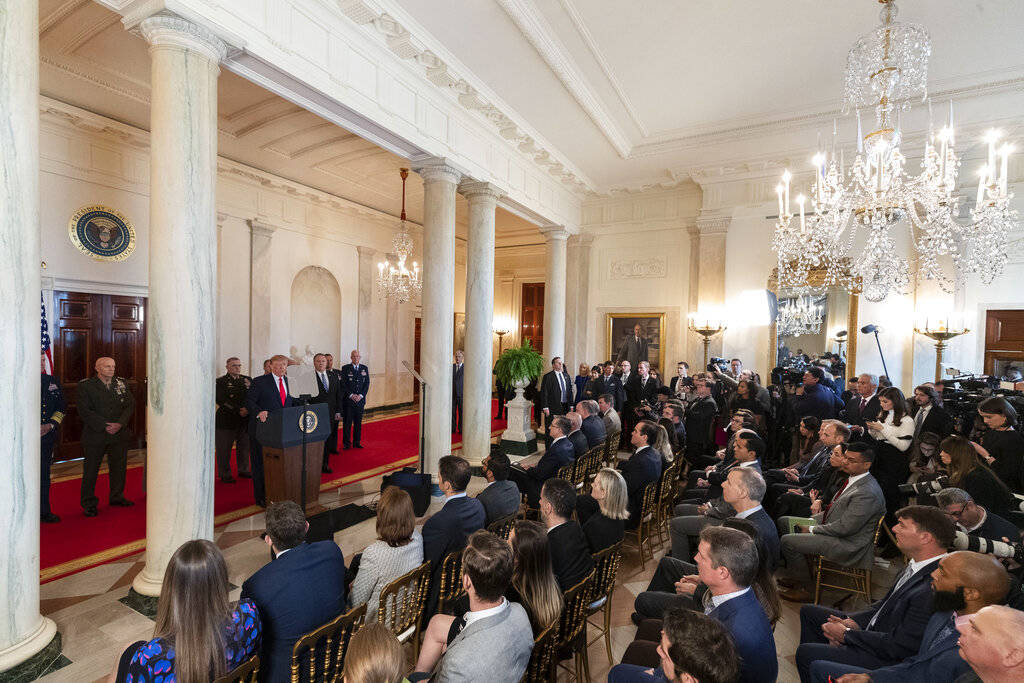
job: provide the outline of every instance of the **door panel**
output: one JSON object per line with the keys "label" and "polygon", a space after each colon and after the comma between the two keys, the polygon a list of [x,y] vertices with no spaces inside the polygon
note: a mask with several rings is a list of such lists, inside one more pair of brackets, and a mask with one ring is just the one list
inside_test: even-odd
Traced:
{"label": "door panel", "polygon": [[534,349],[543,354],[544,333],[543,329],[544,307],[544,283],[522,283],[522,300],[520,316],[521,330],[520,340],[529,339]]}
{"label": "door panel", "polygon": [[984,373],[991,375],[1002,375],[1009,365],[1014,365],[1019,369],[1024,367],[1024,310],[988,310],[986,316],[986,335],[984,361]]}

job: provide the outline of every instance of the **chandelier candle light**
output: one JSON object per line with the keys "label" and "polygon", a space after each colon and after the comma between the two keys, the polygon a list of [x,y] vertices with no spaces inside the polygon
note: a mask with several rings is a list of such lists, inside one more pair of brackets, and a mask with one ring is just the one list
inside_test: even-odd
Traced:
{"label": "chandelier candle light", "polygon": [[963,315],[948,314],[944,316],[918,316],[918,323],[913,330],[917,333],[926,336],[935,341],[936,354],[935,375],[935,382],[942,380],[941,371],[942,361],[947,341],[970,331],[965,327]]}
{"label": "chandelier candle light", "polygon": [[410,271],[405,265],[413,247],[413,241],[406,225],[405,196],[406,185],[409,169],[401,167],[400,174],[402,181],[402,204],[399,231],[394,235],[392,244],[398,264],[392,265],[388,259],[378,263],[378,275],[377,282],[381,300],[394,299],[398,304],[403,304],[420,295],[422,288],[422,282],[420,278],[420,268],[414,260]]}
{"label": "chandelier candle light", "polygon": [[511,325],[507,324],[503,321],[496,321],[494,323],[493,332],[499,336],[499,350],[498,355],[501,355],[503,348],[503,337],[511,332]]}
{"label": "chandelier candle light", "polygon": [[809,295],[796,299],[790,299],[784,306],[780,306],[777,321],[778,337],[788,336],[797,337],[806,334],[816,334],[820,332],[824,316],[822,306],[816,304]]}
{"label": "chandelier candle light", "polygon": [[724,319],[712,317],[704,313],[691,313],[688,317],[688,329],[702,336],[704,355],[704,368],[706,368],[709,362],[709,350],[711,338],[728,328]]}
{"label": "chandelier candle light", "polygon": [[[906,292],[912,276],[908,260],[897,253],[897,225],[905,225],[917,259],[918,275],[936,280],[947,293],[967,275],[976,274],[984,284],[990,284],[1003,270],[1008,233],[1018,228],[1018,213],[1009,207],[1007,180],[1008,158],[1013,150],[1007,143],[999,146],[1000,132],[991,130],[987,137],[989,157],[980,172],[976,203],[966,224],[958,221],[960,197],[954,195],[961,158],[956,155],[952,100],[946,124],[937,134],[930,123],[919,175],[911,176],[904,169],[902,114],[914,99],[927,100],[927,68],[932,46],[927,31],[919,26],[895,21],[897,10],[894,0],[878,0],[882,5],[880,26],[859,38],[849,52],[845,74],[844,111],[855,109],[857,124],[857,154],[849,169],[842,149],[837,155],[838,122],[834,122],[830,151],[820,144],[812,160],[815,176],[809,198],[797,195],[800,221],[796,221],[790,201],[792,174],[786,170],[778,187],[779,217],[772,245],[779,257],[779,285],[786,288],[811,289],[807,278],[812,270],[826,273],[821,288],[838,284],[873,301],[883,301],[890,292]],[[864,135],[861,120],[861,108],[874,108],[875,130]],[[854,251],[859,231],[864,232],[863,250]],[[946,276],[942,262],[952,261],[953,277]]]}

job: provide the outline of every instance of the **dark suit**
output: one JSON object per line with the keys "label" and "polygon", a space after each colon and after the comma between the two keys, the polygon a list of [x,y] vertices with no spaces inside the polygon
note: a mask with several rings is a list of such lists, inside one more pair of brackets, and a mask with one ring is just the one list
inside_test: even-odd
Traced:
{"label": "dark suit", "polygon": [[241,599],[251,598],[258,608],[263,626],[259,681],[289,681],[293,645],[301,636],[328,622],[343,612],[345,607],[345,566],[342,552],[332,540],[308,544],[304,543],[285,552],[276,559],[264,566],[242,584]]}
{"label": "dark suit", "polygon": [[953,419],[947,411],[942,407],[933,405],[929,410],[928,414],[924,418],[920,427],[917,426],[917,422],[916,411],[913,416],[915,420],[915,439],[925,432],[931,432],[937,434],[939,437],[944,438],[952,433],[954,428],[954,423]]}
{"label": "dark suit", "polygon": [[[96,376],[77,383],[77,407],[82,424],[81,442],[84,459],[80,501],[84,509],[95,509],[99,501],[95,494],[95,483],[104,454],[108,459],[111,502],[123,500],[126,475],[127,449],[131,433],[127,426],[134,411],[134,398],[124,379],[114,376],[109,386]],[[121,428],[116,434],[108,434],[105,430],[108,421],[121,424]]]}
{"label": "dark suit", "polygon": [[50,481],[50,473],[54,446],[57,442],[58,430],[66,414],[67,409],[65,399],[59,382],[55,377],[41,372],[41,425],[52,424],[52,429],[41,437],[40,451],[41,459],[41,492],[40,505],[41,517],[52,514],[49,501]]}
{"label": "dark suit", "polygon": [[965,533],[969,535],[990,540],[1001,541],[1004,537],[1009,539],[1015,543],[1020,536],[1020,530],[1012,523],[990,511],[986,509],[986,515],[985,519],[979,527]]}
{"label": "dark suit", "polygon": [[[336,419],[335,414],[331,414],[331,435],[324,446],[331,453],[338,453],[338,434],[341,424],[341,418]],[[341,393],[343,381],[343,377],[340,370],[336,368],[332,368],[327,371],[336,381],[338,385],[338,397],[337,413],[340,417],[344,409],[344,398]]]}
{"label": "dark suit", "polygon": [[484,506],[476,498],[461,496],[447,499],[440,510],[427,519],[422,529],[424,556],[424,560],[430,562],[432,574],[431,587],[427,605],[427,615],[431,617],[436,610],[439,592],[440,570],[443,559],[450,553],[460,551],[465,547],[468,536],[474,531],[484,528],[486,517]]}
{"label": "dark suit", "polygon": [[[850,614],[812,605],[801,606],[801,644],[796,651],[796,662],[803,682],[808,681],[811,662],[821,659],[872,669],[893,665],[916,654],[932,612],[932,591],[930,574],[936,567],[938,558],[922,565],[896,592],[896,581],[883,598],[862,611]],[[843,647],[830,646],[820,630],[831,614],[852,618],[861,628],[845,632]],[[869,627],[869,622],[877,613],[876,622]]]}
{"label": "dark suit", "polygon": [[[361,364],[355,367],[350,363],[343,366],[341,370],[342,377],[341,392],[343,424],[342,434],[344,447],[361,446],[361,424],[370,382],[369,372],[366,364]],[[351,395],[358,395],[362,397],[357,401],[350,399]]]}
{"label": "dark suit", "polygon": [[578,522],[570,520],[555,527],[548,531],[548,539],[553,571],[561,589],[565,591],[577,584],[593,569],[593,562],[590,550],[585,536]]}
{"label": "dark suit", "polygon": [[820,383],[809,387],[804,387],[804,395],[794,395],[791,400],[794,415],[798,420],[808,416],[814,416],[822,420],[835,418],[843,407],[842,403],[837,394]]}
{"label": "dark suit", "polygon": [[514,481],[505,480],[490,482],[476,497],[485,508],[485,526],[495,521],[506,517],[518,511],[521,501],[521,494]]}
{"label": "dark suit", "polygon": [[630,513],[628,524],[629,528],[635,528],[639,523],[644,489],[650,484],[658,481],[662,471],[662,455],[651,446],[644,446],[636,451],[632,456],[618,465],[625,480],[628,494],[628,509]]}
{"label": "dark suit", "polygon": [[611,394],[613,397],[613,407],[616,412],[621,412],[622,410],[625,398],[625,393],[620,376],[613,374],[609,376],[604,375],[599,379],[602,383],[601,389],[602,393]]}
{"label": "dark suit", "polygon": [[555,476],[560,468],[573,463],[575,456],[575,450],[571,441],[566,436],[555,440],[550,444],[534,467],[526,470],[515,467],[511,469],[510,478],[515,482],[522,493],[526,494],[529,505],[534,507],[538,505],[540,490],[544,481]]}
{"label": "dark suit", "polygon": [[218,476],[229,481],[232,477],[230,463],[232,444],[236,446],[236,458],[239,474],[249,474],[249,442],[247,431],[248,418],[240,415],[241,409],[245,408],[246,395],[252,381],[250,377],[240,374],[236,378],[227,373],[216,380],[215,447]]}
{"label": "dark suit", "polygon": [[757,528],[759,537],[764,544],[769,556],[769,565],[770,571],[773,571],[778,564],[781,556],[780,541],[776,524],[774,520],[768,515],[766,511],[762,508],[748,515],[745,519],[753,524]]}
{"label": "dark suit", "polygon": [[725,602],[711,610],[709,616],[718,620],[731,635],[741,662],[739,682],[744,683],[775,683],[778,673],[778,664],[775,643],[770,623],[764,610],[758,601],[752,588],[746,592]]}
{"label": "dark suit", "polygon": [[822,660],[815,661],[810,667],[810,679],[816,683],[825,683],[848,673],[868,673],[873,683],[933,683],[953,680],[972,669],[959,655],[957,642],[959,637],[951,612],[936,612],[929,620],[916,655],[899,663],[874,670]]}
{"label": "dark suit", "polygon": [[708,456],[715,446],[711,430],[718,411],[718,406],[712,397],[708,396],[697,400],[689,405],[684,417],[686,436],[687,459],[693,464],[700,464],[702,456]]}
{"label": "dark suit", "polygon": [[554,416],[567,414],[571,402],[573,389],[571,376],[563,370],[561,374],[564,384],[564,394],[559,384],[557,374],[553,369],[545,374],[542,378],[538,402],[538,406],[542,415],[544,408],[550,412],[544,419],[546,436]]}
{"label": "dark suit", "polygon": [[619,362],[625,360],[629,361],[633,370],[635,370],[640,362],[648,360],[649,344],[649,340],[632,334],[624,339],[620,347],[616,360]]}
{"label": "dark suit", "polygon": [[287,376],[282,376],[285,389],[285,397],[283,405],[281,398],[278,378],[271,373],[254,378],[246,396],[246,403],[249,413],[250,424],[249,428],[250,440],[250,463],[253,480],[254,498],[258,504],[265,504],[266,499],[262,452],[262,447],[255,438],[255,422],[259,413],[263,411],[274,412],[293,405],[293,400],[289,393]]}
{"label": "dark suit", "polygon": [[[868,399],[863,409],[861,407],[861,401],[862,397],[858,395],[853,396],[846,404],[840,415],[840,419],[851,425],[859,426],[866,429],[866,422],[875,421],[881,410],[877,393]],[[863,438],[864,434],[856,436],[858,440]]]}
{"label": "dark suit", "polygon": [[582,430],[577,430],[570,433],[568,437],[574,448],[574,457],[579,458],[585,456],[589,449],[588,441]]}
{"label": "dark suit", "polygon": [[453,363],[452,368],[452,433],[457,432],[461,433],[462,429],[463,405],[464,368],[464,364],[457,364]]}
{"label": "dark suit", "polygon": [[589,447],[592,448],[602,443],[606,440],[607,434],[603,421],[599,415],[590,415],[583,419],[582,423],[581,430],[585,437]]}
{"label": "dark suit", "polygon": [[688,376],[684,378],[680,378],[678,375],[671,378],[670,385],[669,384],[673,397],[678,396],[678,386],[680,381],[682,381],[684,386],[693,386],[693,379]]}
{"label": "dark suit", "polygon": [[[333,424],[335,414],[340,413],[340,383],[336,375],[328,370],[324,371],[327,378],[327,386],[324,385],[319,373],[315,373],[318,393],[310,402],[314,403],[325,403],[328,407],[329,417]],[[324,446],[322,468],[326,470],[328,466],[330,453],[337,452],[337,429],[331,432]]]}

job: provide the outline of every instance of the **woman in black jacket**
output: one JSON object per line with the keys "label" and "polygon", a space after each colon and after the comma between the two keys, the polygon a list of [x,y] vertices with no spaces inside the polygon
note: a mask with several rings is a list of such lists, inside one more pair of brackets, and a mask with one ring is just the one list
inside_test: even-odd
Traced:
{"label": "woman in black jacket", "polygon": [[1010,491],[994,472],[979,462],[979,456],[971,442],[958,435],[952,435],[943,440],[941,444],[940,458],[948,473],[951,486],[965,490],[972,496],[977,504],[1001,517],[1006,517],[1014,499]]}

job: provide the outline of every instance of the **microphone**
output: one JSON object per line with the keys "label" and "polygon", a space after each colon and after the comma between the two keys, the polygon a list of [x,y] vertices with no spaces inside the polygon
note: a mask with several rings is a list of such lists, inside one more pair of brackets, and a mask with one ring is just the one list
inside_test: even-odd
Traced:
{"label": "microphone", "polygon": [[861,327],[861,332],[867,334],[873,333],[877,333],[881,331],[880,327],[874,324],[869,324]]}

